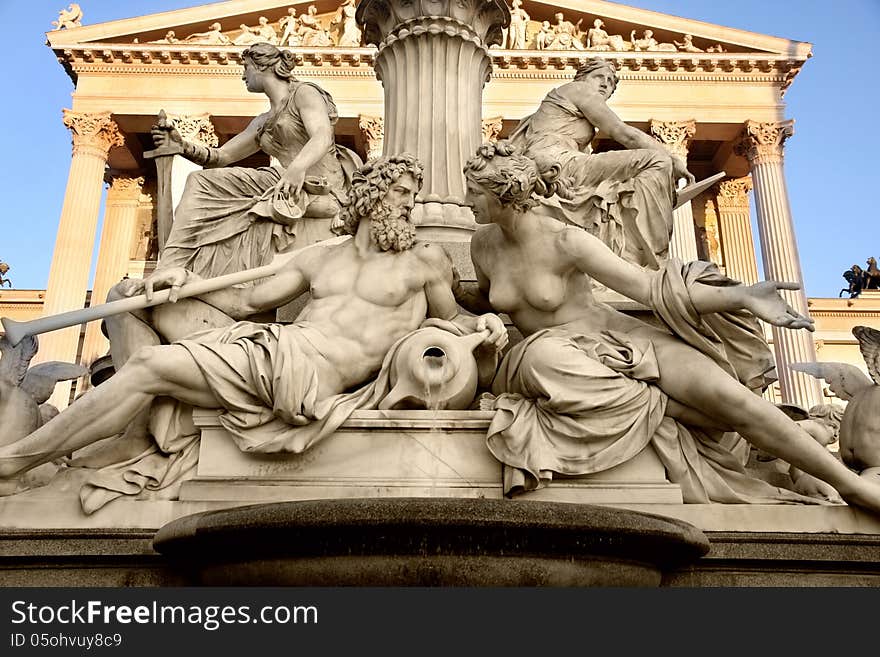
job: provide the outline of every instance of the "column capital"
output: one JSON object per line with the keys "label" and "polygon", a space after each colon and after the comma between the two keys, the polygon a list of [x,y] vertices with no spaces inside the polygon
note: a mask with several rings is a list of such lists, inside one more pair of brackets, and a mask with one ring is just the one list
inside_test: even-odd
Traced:
{"label": "column capital", "polygon": [[111,171],[105,172],[104,180],[109,186],[107,194],[107,202],[120,201],[140,202],[139,201],[144,181],[144,176],[135,176],[130,173]]}
{"label": "column capital", "polygon": [[167,114],[168,118],[172,120],[176,128],[184,140],[195,142],[208,147],[217,147],[219,144],[219,140],[212,122],[210,114],[188,115]]}
{"label": "column capital", "polygon": [[111,147],[124,145],[124,139],[116,123],[111,117],[111,112],[91,113],[75,112],[69,109],[63,109],[63,123],[71,131],[74,155],[81,153],[88,153],[100,158],[106,160]]}
{"label": "column capital", "polygon": [[793,126],[794,120],[765,123],[747,120],[740,135],[739,139],[734,148],[736,154],[747,158],[751,165],[770,163],[782,163],[784,158],[783,150],[785,141],[794,134]]}
{"label": "column capital", "polygon": [[358,120],[358,125],[363,139],[366,144],[368,153],[368,159],[374,159],[380,156],[382,152],[384,139],[384,122],[382,117],[378,117],[365,115],[359,115]]}
{"label": "column capital", "polygon": [[497,141],[503,127],[503,116],[487,118],[482,119],[482,138],[483,142],[493,142]]}
{"label": "column capital", "polygon": [[653,138],[665,146],[673,154],[686,158],[688,154],[689,145],[696,132],[696,120],[672,121],[662,121],[651,119],[650,124],[650,131]]}
{"label": "column capital", "polygon": [[742,178],[723,180],[717,186],[717,202],[720,208],[727,209],[748,209],[749,205],[748,194],[752,188],[752,181],[750,175]]}

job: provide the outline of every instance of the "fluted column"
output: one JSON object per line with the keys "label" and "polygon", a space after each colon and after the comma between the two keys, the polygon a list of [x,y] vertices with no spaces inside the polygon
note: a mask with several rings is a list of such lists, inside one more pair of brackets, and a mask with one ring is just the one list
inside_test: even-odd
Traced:
{"label": "fluted column", "polygon": [[[91,298],[91,305],[104,303],[110,289],[128,273],[131,245],[135,239],[138,223],[138,208],[144,178],[121,174],[108,174],[106,179],[110,186],[106,195],[104,218]],[[107,352],[109,345],[101,330],[100,321],[87,324],[80,360],[83,365],[90,366],[93,361]]]}
{"label": "fluted column", "polygon": [[[80,113],[65,109],[63,113],[63,123],[70,129],[73,143],[72,157],[65,197],[62,208],[44,304],[44,316],[84,307],[100,207],[104,171],[110,148],[123,145],[124,140],[109,112],[92,114]],[[75,362],[81,327],[76,326],[40,336],[40,349],[34,362],[57,360]],[[66,407],[70,392],[70,382],[62,382],[57,385],[50,402],[61,408]]]}
{"label": "fluted column", "polygon": [[751,225],[750,210],[748,194],[752,188],[752,178],[748,177],[726,180],[719,183],[715,199],[717,207],[723,257],[726,275],[747,284],[753,284],[759,281],[755,255],[755,248]]}
{"label": "fluted column", "polygon": [[[218,147],[219,141],[209,114],[195,115],[179,115],[169,114],[168,117],[172,120],[183,139],[211,147]],[[194,163],[179,155],[175,155],[173,159],[171,178],[171,188],[172,207],[176,208],[182,197],[185,184],[188,176],[191,172],[201,169],[200,165]]]}
{"label": "fluted column", "polygon": [[373,160],[381,156],[383,151],[384,137],[384,123],[382,117],[378,117],[363,115],[359,115],[359,127],[362,137],[367,149],[367,160]]}
{"label": "fluted column", "polygon": [[421,234],[443,235],[446,239],[468,240],[474,225],[472,214],[464,205],[465,183],[462,168],[481,143],[481,106],[482,90],[492,71],[489,46],[500,42],[501,28],[509,24],[510,12],[502,0],[364,0],[358,5],[357,20],[363,26],[366,42],[378,46],[374,69],[384,88],[384,154],[409,152],[416,155],[425,167],[424,183],[413,216]]}
{"label": "fluted column", "polygon": [[[770,280],[789,281],[804,284],[784,173],[784,143],[793,133],[793,120],[767,123],[747,121],[735,151],[748,159],[754,188],[757,217],[765,277]],[[816,362],[816,353],[811,334],[803,330],[796,331],[773,327],[774,344],[782,401],[808,407],[822,402],[821,390],[817,380],[807,375],[791,371],[788,365],[795,362]],[[794,309],[803,314],[808,312],[805,291],[783,291],[783,296]]]}
{"label": "fluted column", "polygon": [[[673,210],[673,230],[670,241],[669,250],[670,256],[678,258],[684,262],[690,262],[698,259],[697,243],[691,201]],[[667,148],[672,154],[681,156],[685,161],[687,160],[689,145],[696,131],[696,120],[678,121],[660,121],[651,119],[650,124],[650,130],[653,137]]]}

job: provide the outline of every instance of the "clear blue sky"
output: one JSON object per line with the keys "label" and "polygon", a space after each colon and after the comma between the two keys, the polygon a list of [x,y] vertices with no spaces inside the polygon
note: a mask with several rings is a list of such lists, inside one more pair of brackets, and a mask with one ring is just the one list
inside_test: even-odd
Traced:
{"label": "clear blue sky", "polygon": [[[699,0],[635,0],[629,5],[722,25],[814,43],[814,57],[808,61],[785,96],[787,118],[795,118],[795,135],[786,146],[786,174],[808,297],[836,296],[845,283],[841,273],[855,263],[863,265],[868,256],[880,257],[877,204],[880,182],[875,154],[880,152],[880,132],[876,123],[880,101],[878,65],[872,57],[880,32],[880,0],[738,0],[734,3]],[[0,258],[13,266],[9,274],[17,288],[45,288],[70,162],[70,136],[61,123],[61,108],[70,107],[73,85],[44,43],[44,34],[68,0],[0,0],[0,22],[5,28],[7,63],[0,72],[2,87],[18,104],[6,104],[6,123],[0,131],[0,152],[4,153],[0,223]],[[190,0],[81,0],[85,25],[201,4]]]}

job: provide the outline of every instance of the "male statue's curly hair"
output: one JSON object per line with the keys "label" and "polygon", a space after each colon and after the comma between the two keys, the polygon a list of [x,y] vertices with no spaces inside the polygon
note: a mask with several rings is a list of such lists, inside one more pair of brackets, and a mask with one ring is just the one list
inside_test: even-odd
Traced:
{"label": "male statue's curly hair", "polygon": [[414,155],[405,154],[384,156],[365,164],[353,174],[347,202],[341,209],[340,216],[343,226],[337,231],[341,234],[355,234],[362,219],[371,215],[375,206],[381,201],[392,184],[405,174],[410,174],[416,182],[417,188],[421,189],[423,178],[423,167]]}

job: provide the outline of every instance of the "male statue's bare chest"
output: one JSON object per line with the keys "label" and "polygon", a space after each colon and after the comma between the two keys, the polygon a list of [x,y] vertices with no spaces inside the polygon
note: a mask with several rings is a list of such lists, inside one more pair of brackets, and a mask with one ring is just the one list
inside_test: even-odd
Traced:
{"label": "male statue's bare chest", "polygon": [[423,287],[420,263],[406,254],[377,254],[364,258],[352,250],[332,255],[323,264],[318,272],[312,277],[311,294],[315,299],[336,296],[345,296],[384,306],[398,306],[410,299],[415,291]]}

